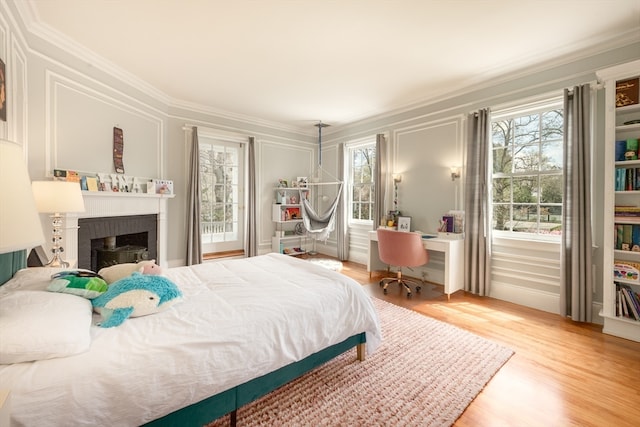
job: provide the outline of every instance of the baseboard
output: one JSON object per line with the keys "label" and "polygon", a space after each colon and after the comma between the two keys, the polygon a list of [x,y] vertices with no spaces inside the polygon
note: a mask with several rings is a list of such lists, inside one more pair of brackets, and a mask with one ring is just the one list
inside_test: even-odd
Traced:
{"label": "baseboard", "polygon": [[490,296],[494,298],[502,300],[556,314],[559,314],[559,295],[548,292],[523,287],[501,282],[492,281],[491,284]]}
{"label": "baseboard", "polygon": [[[510,302],[531,308],[537,309],[559,315],[560,313],[559,309],[560,305],[558,294],[523,287],[501,282],[492,282],[491,287],[490,296],[494,298]],[[602,325],[604,324],[604,320],[599,314],[602,309],[602,302],[592,302],[592,310],[591,323]]]}

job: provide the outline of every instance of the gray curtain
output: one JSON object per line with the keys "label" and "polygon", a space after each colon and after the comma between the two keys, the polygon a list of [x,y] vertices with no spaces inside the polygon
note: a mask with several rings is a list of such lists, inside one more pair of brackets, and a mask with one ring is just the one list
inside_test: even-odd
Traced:
{"label": "gray curtain", "polygon": [[564,195],[561,262],[561,278],[560,311],[562,315],[568,316],[575,321],[591,322],[592,294],[592,247],[590,199],[591,186],[590,155],[590,85],[575,86],[572,91],[565,89],[564,94]]}
{"label": "gray curtain", "polygon": [[344,190],[344,184],[347,179],[347,173],[346,171],[348,158],[346,144],[341,143],[338,148],[338,177],[339,181],[343,182],[343,190],[340,196],[340,203],[338,209],[336,223],[337,247],[337,256],[339,260],[348,260],[349,250],[348,217],[349,217],[348,206],[348,191]]}
{"label": "gray curtain", "polygon": [[491,225],[489,203],[489,170],[491,164],[490,151],[490,109],[482,109],[475,113],[469,114],[467,120],[466,168],[464,175],[465,236],[465,290],[481,296],[488,296],[490,288],[491,260]]}
{"label": "gray curtain", "polygon": [[374,187],[375,185],[375,209],[373,221],[373,228],[376,229],[380,226],[381,220],[386,216],[385,203],[385,195],[388,176],[387,164],[388,164],[387,148],[386,137],[382,134],[376,134],[376,151],[375,174]]}
{"label": "gray curtain", "polygon": [[255,142],[255,137],[249,137],[247,153],[247,194],[245,219],[246,223],[245,230],[245,256],[252,257],[257,255],[257,225],[258,221],[257,216],[257,203],[256,180]]}
{"label": "gray curtain", "polygon": [[192,140],[190,148],[189,177],[187,199],[187,242],[186,265],[202,264],[201,228],[200,217],[201,193],[200,181],[199,150],[198,134],[197,127],[192,127]]}

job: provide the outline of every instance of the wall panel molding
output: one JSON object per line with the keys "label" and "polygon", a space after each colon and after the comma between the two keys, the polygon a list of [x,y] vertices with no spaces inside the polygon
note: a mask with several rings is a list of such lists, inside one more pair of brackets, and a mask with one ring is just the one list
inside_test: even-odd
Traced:
{"label": "wall panel molding", "polygon": [[[125,133],[125,170],[128,175],[151,177],[163,177],[164,125],[163,117],[155,112],[150,112],[100,91],[68,78],[51,70],[45,70],[45,153],[46,173],[49,177],[55,168],[70,169],[86,172],[111,173],[113,169],[111,152],[112,127],[122,127]],[[94,149],[108,157],[95,160],[93,164],[82,164],[77,160],[61,160],[60,154],[84,146],[88,150]],[[92,106],[93,115],[82,116],[78,113],[83,111],[76,103],[64,104],[71,99],[78,103],[85,103]],[[131,135],[127,135],[127,127],[133,131],[136,140],[131,140]],[[96,118],[95,110],[105,114]],[[74,114],[73,118],[68,116]]]}

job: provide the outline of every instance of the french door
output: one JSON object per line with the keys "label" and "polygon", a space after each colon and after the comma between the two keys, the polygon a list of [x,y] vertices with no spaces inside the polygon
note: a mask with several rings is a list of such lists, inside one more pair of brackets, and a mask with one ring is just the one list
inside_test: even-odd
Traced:
{"label": "french door", "polygon": [[201,199],[201,236],[203,253],[216,253],[243,249],[244,233],[244,144],[210,137],[204,135],[199,137],[200,169]]}

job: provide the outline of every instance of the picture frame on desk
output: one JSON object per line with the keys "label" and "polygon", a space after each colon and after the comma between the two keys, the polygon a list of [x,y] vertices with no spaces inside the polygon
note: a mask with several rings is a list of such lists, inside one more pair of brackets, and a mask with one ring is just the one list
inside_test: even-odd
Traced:
{"label": "picture frame on desk", "polygon": [[397,222],[397,230],[401,232],[410,232],[411,228],[411,217],[405,216],[399,216]]}

